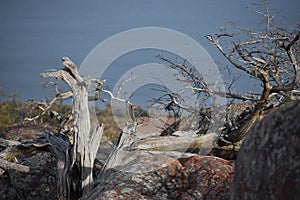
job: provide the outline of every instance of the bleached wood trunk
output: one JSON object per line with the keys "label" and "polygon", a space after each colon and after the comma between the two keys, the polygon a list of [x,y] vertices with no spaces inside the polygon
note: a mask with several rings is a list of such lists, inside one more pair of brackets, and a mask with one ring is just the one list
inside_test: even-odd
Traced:
{"label": "bleached wood trunk", "polygon": [[73,112],[74,122],[73,126],[74,130],[74,147],[73,145],[74,150],[72,166],[75,162],[78,166],[81,166],[81,190],[88,190],[92,187],[93,181],[92,172],[93,164],[94,160],[91,160],[90,151],[91,147],[89,146],[90,132],[90,119],[88,107],[88,85],[77,83],[73,88]]}
{"label": "bleached wood trunk", "polygon": [[[67,172],[69,173],[62,173],[61,176],[69,176],[70,180],[65,177],[60,177],[65,183],[61,183],[61,187],[67,187],[62,190],[62,198],[67,199],[71,196],[80,197],[86,196],[94,187],[93,174],[92,175],[95,157],[99,147],[100,141],[103,131],[103,126],[99,125],[91,126],[90,116],[88,102],[89,89],[90,83],[95,80],[82,78],[78,73],[76,65],[68,58],[64,56],[63,61],[64,69],[58,71],[42,73],[41,76],[44,78],[54,78],[61,79],[68,84],[71,89],[73,98],[73,103],[72,112],[74,120],[73,125],[74,134],[73,137],[73,146],[66,152],[65,161],[61,160],[65,164],[61,166],[65,169],[61,171]],[[73,190],[70,189],[72,184]],[[71,191],[75,193],[71,195]],[[62,96],[64,94],[58,94]],[[79,171],[79,174],[75,173]]]}

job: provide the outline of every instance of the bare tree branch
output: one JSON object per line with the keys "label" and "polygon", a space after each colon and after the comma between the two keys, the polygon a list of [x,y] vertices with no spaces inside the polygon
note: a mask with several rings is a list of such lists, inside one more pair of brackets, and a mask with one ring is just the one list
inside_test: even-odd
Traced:
{"label": "bare tree branch", "polygon": [[286,51],[291,62],[294,70],[294,77],[293,81],[289,84],[288,85],[284,85],[274,86],[271,91],[273,92],[284,91],[293,90],[300,87],[300,72],[299,65],[296,59],[292,49],[295,44],[299,41],[300,37],[300,32],[298,32],[298,33],[292,41],[287,45],[286,50]]}
{"label": "bare tree branch", "polygon": [[258,101],[258,99],[254,96],[248,96],[239,94],[235,94],[231,92],[227,92],[225,93],[218,91],[214,91],[206,89],[197,88],[193,87],[187,87],[190,89],[197,90],[197,91],[210,93],[223,97],[237,99],[243,100]]}

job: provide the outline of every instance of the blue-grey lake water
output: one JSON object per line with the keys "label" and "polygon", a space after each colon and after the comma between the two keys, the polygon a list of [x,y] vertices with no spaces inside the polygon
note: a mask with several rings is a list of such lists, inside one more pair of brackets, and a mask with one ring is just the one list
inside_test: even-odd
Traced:
{"label": "blue-grey lake water", "polygon": [[[8,92],[17,94],[21,100],[51,98],[54,90],[42,88],[42,84],[47,81],[40,78],[39,74],[49,68],[58,69],[62,67],[60,59],[63,56],[68,56],[79,66],[92,49],[101,42],[113,35],[133,28],[146,27],[162,27],[178,31],[191,37],[204,47],[215,61],[224,61],[219,52],[205,39],[204,35],[217,33],[221,27],[232,21],[245,28],[256,28],[260,22],[259,16],[250,10],[258,8],[251,0],[241,1],[237,0],[227,1],[220,0],[204,1],[193,0],[187,1],[178,0],[166,1],[131,0],[125,1],[111,1],[95,0],[81,1],[35,0],[21,1],[0,1],[0,85]],[[133,66],[145,63],[161,61],[154,56],[163,52],[152,50],[141,50],[123,56],[116,60],[105,74],[104,78],[108,80],[108,87],[111,89],[120,76]],[[300,20],[299,7],[299,1],[293,0],[284,1],[273,0],[270,6],[275,12],[279,11],[281,15],[288,19],[286,23],[293,25]],[[152,85],[137,91],[135,97],[137,102],[142,104],[151,98]],[[237,85],[237,89],[246,90],[257,87],[250,80],[242,78]]]}

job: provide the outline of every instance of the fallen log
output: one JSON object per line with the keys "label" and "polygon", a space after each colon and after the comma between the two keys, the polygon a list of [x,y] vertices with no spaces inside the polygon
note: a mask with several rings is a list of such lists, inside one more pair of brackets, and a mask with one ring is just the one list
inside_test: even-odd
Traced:
{"label": "fallen log", "polygon": [[27,166],[26,166],[19,164],[7,161],[1,158],[0,159],[0,168],[3,168],[5,170],[11,169],[21,172],[27,172],[25,173],[29,172],[30,168]]}
{"label": "fallen log", "polygon": [[218,137],[219,136],[215,133],[211,133],[204,135],[197,135],[196,132],[190,132],[176,131],[172,136],[156,137],[146,138],[138,140],[131,145],[130,147],[130,151],[179,151],[181,152],[191,148],[199,149],[201,150],[201,154],[206,154],[210,150],[211,150],[214,144]]}

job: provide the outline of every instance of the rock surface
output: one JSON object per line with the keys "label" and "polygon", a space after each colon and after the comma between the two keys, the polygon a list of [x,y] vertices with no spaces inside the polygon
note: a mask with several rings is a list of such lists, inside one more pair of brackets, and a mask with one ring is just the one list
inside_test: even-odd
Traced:
{"label": "rock surface", "polygon": [[[95,166],[99,166],[94,173],[96,182],[98,185],[91,194],[90,199],[229,199],[229,188],[232,181],[233,173],[233,164],[223,159],[211,156],[198,156],[194,154],[168,151],[132,151],[125,148],[116,155],[120,165],[105,172],[105,174],[99,174],[102,167],[102,162],[96,162]],[[0,199],[59,199],[59,189],[57,186],[57,160],[50,152],[34,150],[17,156],[18,162],[30,167],[30,173],[23,173],[10,170],[0,176]],[[27,135],[22,132],[23,126],[20,135],[20,141],[27,141]],[[29,130],[27,130],[36,137],[40,135],[38,130]],[[13,133],[19,133],[18,127]]]}
{"label": "rock surface", "polygon": [[[27,166],[29,166],[30,170],[28,173],[20,172],[13,170],[8,170],[0,175],[0,199],[10,200],[19,199],[57,199],[59,195],[56,180],[56,166],[57,161],[55,157],[49,152],[45,151],[39,151],[36,150],[32,151],[27,151],[21,154],[16,155],[16,161],[20,164]],[[32,140],[37,138],[42,135],[43,128],[38,126],[16,126],[8,129],[4,132],[1,133],[1,135],[4,139],[17,140],[23,142]]]}
{"label": "rock surface", "polygon": [[216,157],[206,156],[195,156],[176,160],[176,159],[162,155],[143,154],[142,156],[117,169],[111,170],[109,174],[93,192],[89,199],[190,199],[229,199],[229,189],[233,174],[233,165],[228,161]]}
{"label": "rock surface", "polygon": [[229,189],[232,181],[233,175],[233,165],[228,161],[224,160],[220,158],[209,156],[197,156],[181,161],[184,168],[184,172],[188,175],[188,183],[181,196],[179,199],[184,199],[188,200],[193,199],[213,199],[224,200],[229,198]]}
{"label": "rock surface", "polygon": [[54,157],[48,152],[44,152],[34,151],[21,155],[23,156],[18,156],[18,162],[30,167],[30,171],[27,173],[19,172],[12,170],[7,171],[0,176],[0,199],[12,200],[17,199],[57,199],[58,195],[58,191],[56,181],[56,161]]}
{"label": "rock surface", "polygon": [[299,199],[300,195],[300,122],[300,102],[299,102],[288,105],[280,110],[275,111],[256,124],[255,126],[248,135],[242,145],[236,161],[234,180],[231,190],[231,199],[246,199],[250,200],[263,199]]}

